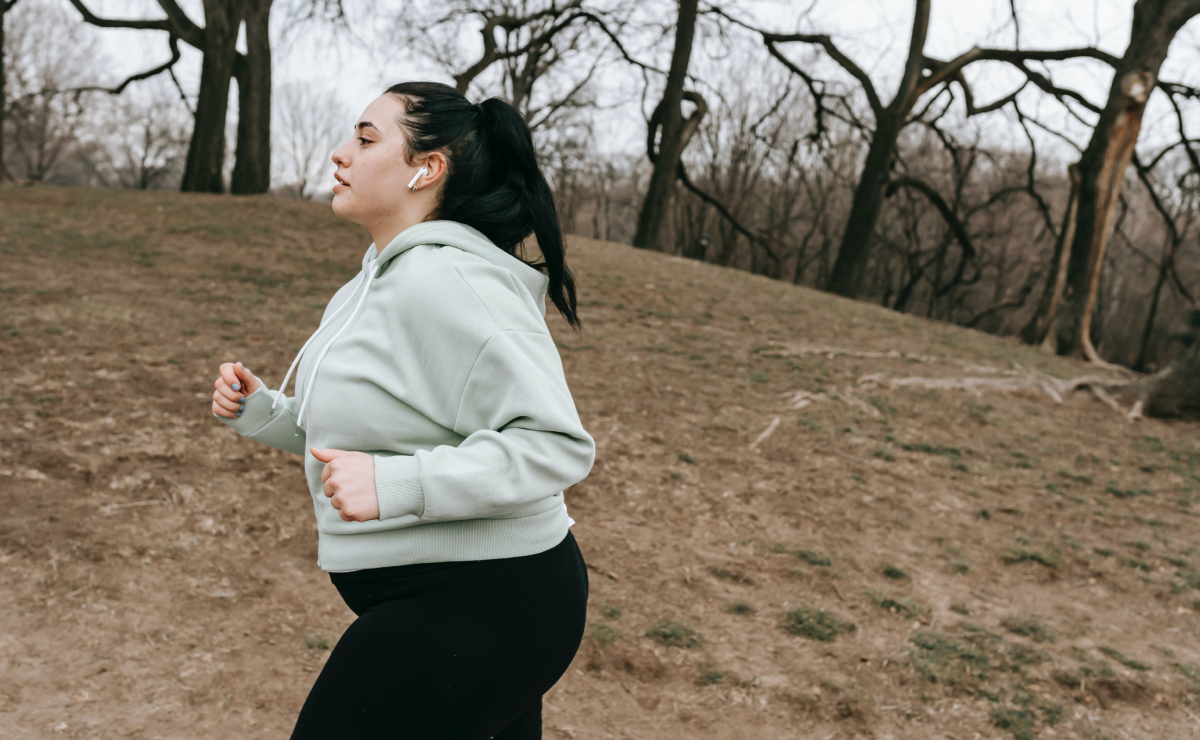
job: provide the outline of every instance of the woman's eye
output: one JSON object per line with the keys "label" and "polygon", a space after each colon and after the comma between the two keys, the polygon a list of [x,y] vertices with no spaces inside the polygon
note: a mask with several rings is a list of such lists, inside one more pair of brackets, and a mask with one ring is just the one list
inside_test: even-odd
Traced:
{"label": "woman's eye", "polygon": [[363,137],[358,137],[360,142],[364,144],[372,143],[367,139]]}

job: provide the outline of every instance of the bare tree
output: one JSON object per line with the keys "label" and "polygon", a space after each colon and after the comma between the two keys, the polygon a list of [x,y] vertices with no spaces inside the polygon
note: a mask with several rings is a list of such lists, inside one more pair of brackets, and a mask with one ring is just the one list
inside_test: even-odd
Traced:
{"label": "bare tree", "polygon": [[103,169],[111,184],[130,189],[161,189],[178,186],[185,165],[191,116],[173,91],[161,88],[139,90],[139,95],[124,95],[115,99],[102,125],[103,146],[100,150]]}
{"label": "bare tree", "polygon": [[1099,115],[1089,143],[1075,167],[1079,173],[1079,191],[1073,238],[1066,246],[1070,251],[1061,257],[1067,268],[1056,326],[1057,352],[1067,355],[1081,354],[1094,362],[1102,362],[1093,345],[1091,331],[1101,273],[1115,213],[1122,191],[1125,173],[1133,157],[1146,104],[1156,87],[1172,92],[1183,88],[1158,81],[1158,74],[1172,40],[1186,22],[1200,13],[1200,0],[1139,0],[1134,4],[1131,37],[1125,53],[1121,58],[1105,58],[1115,71],[1106,106],[1086,105]]}
{"label": "bare tree", "polygon": [[47,180],[56,168],[79,143],[79,131],[89,112],[85,92],[77,96],[62,93],[71,85],[90,80],[98,54],[95,44],[79,27],[68,23],[64,13],[59,8],[34,0],[27,0],[4,18],[10,25],[6,48],[12,62],[8,66],[8,103],[5,118],[14,148],[7,153],[18,177],[35,182]]}
{"label": "bare tree", "polygon": [[285,191],[289,191],[299,198],[310,198],[314,195],[313,188],[323,171],[328,172],[333,168],[329,158],[336,145],[344,124],[347,134],[350,127],[339,100],[335,94],[306,82],[294,82],[283,86],[275,97],[276,133],[275,137],[279,179]]}
{"label": "bare tree", "polygon": [[699,93],[690,91],[687,97],[697,106],[692,114],[685,118],[682,111],[688,67],[690,62],[698,12],[698,0],[679,0],[675,26],[674,47],[662,97],[650,119],[648,130],[648,151],[654,164],[649,186],[639,217],[633,245],[640,248],[662,249],[659,243],[660,233],[673,192],[684,147],[695,132],[708,107]]}

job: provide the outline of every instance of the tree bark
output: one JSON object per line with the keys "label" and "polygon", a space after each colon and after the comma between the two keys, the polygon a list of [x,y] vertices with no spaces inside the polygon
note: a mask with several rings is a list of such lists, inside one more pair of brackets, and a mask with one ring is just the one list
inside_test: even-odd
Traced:
{"label": "tree bark", "polygon": [[1046,284],[1037,309],[1022,332],[1022,338],[1027,344],[1040,345],[1051,335],[1066,279],[1077,220],[1077,213],[1080,197],[1080,176],[1077,166],[1071,165],[1068,169],[1070,188],[1067,207],[1064,216],[1062,227],[1055,245],[1055,250]]}
{"label": "tree bark", "polygon": [[7,169],[4,158],[4,139],[3,132],[7,102],[5,82],[7,71],[4,64],[4,50],[5,46],[4,21],[5,16],[18,0],[0,0],[0,183],[12,183],[16,180]]}
{"label": "tree bark", "polygon": [[856,298],[861,291],[875,231],[900,131],[918,98],[917,92],[925,62],[924,49],[928,33],[931,4],[930,0],[917,0],[905,70],[896,96],[886,108],[875,107],[875,126],[863,171],[856,188],[851,210],[838,254],[825,289],[846,297]]}
{"label": "tree bark", "polygon": [[1091,323],[1114,213],[1122,191],[1125,172],[1132,159],[1146,103],[1157,82],[1157,76],[1172,40],[1186,21],[1200,13],[1200,0],[1140,0],[1135,4],[1130,42],[1124,55],[1117,65],[1107,101],[1089,143],[1077,165],[1080,173],[1080,197],[1075,230],[1056,330],[1058,355],[1082,355],[1091,361],[1100,361],[1091,340]]}
{"label": "tree bark", "polygon": [[230,191],[234,194],[259,194],[268,192],[270,185],[270,151],[272,74],[271,53],[268,26],[272,0],[245,0],[246,54],[236,56],[233,69],[238,84],[239,106],[235,165],[232,174]]}
{"label": "tree bark", "polygon": [[[633,241],[634,247],[663,250],[659,238],[672,195],[683,148],[685,123],[681,108],[687,71],[693,43],[699,0],[679,0],[679,7],[674,48],[663,97],[659,105],[661,113],[661,136],[648,190],[639,215],[637,228]],[[649,133],[649,154],[653,153],[655,124],[652,120]]]}
{"label": "tree bark", "polygon": [[204,0],[205,23],[202,66],[200,88],[195,114],[195,125],[188,152],[181,188],[185,192],[202,192],[221,193],[225,191],[223,175],[225,148],[225,127],[231,81],[237,52],[235,46],[243,14],[243,0]]}

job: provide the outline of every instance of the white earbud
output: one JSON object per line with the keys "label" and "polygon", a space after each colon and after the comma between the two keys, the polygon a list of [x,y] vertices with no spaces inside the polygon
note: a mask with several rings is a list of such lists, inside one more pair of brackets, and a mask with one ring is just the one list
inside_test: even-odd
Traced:
{"label": "white earbud", "polygon": [[428,171],[426,167],[422,166],[415,175],[407,186],[415,192],[415,185],[422,175],[426,175]]}

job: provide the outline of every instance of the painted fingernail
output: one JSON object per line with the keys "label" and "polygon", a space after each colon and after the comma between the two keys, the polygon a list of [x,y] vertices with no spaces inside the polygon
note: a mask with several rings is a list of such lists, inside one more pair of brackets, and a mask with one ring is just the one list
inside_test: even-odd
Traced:
{"label": "painted fingernail", "polygon": [[237,417],[239,417],[242,415],[242,411],[239,410],[239,411],[235,413],[236,418]]}
{"label": "painted fingernail", "polygon": [[240,390],[240,386],[239,383],[235,382],[234,384],[233,382],[232,388],[235,392],[236,391]]}
{"label": "painted fingernail", "polygon": [[243,405],[239,405],[238,411],[239,413],[243,411],[244,411],[244,403]]}

